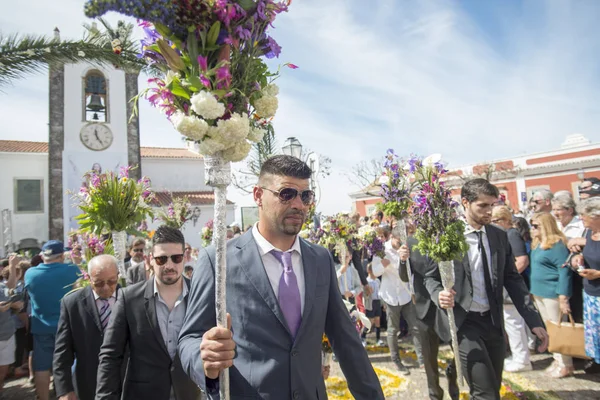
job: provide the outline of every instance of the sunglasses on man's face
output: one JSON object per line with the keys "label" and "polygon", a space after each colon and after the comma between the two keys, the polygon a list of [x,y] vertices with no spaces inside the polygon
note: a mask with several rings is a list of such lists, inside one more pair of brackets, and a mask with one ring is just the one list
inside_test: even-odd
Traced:
{"label": "sunglasses on man's face", "polygon": [[314,191],[310,190],[305,190],[300,192],[294,188],[284,188],[278,191],[272,190],[265,187],[261,187],[262,189],[267,190],[278,196],[279,200],[284,203],[294,200],[299,194],[304,205],[310,205],[314,202],[315,196]]}
{"label": "sunglasses on man's face", "polygon": [[157,265],[162,266],[166,264],[170,257],[171,261],[175,264],[178,264],[182,262],[185,255],[181,254],[174,254],[176,255],[166,256],[167,255],[161,256],[154,256],[154,259]]}

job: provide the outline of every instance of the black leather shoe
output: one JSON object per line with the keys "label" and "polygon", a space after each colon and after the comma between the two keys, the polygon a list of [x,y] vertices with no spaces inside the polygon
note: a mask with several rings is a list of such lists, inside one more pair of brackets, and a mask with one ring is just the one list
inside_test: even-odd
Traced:
{"label": "black leather shoe", "polygon": [[593,362],[595,361],[590,361],[585,365],[584,370],[586,374],[595,374],[600,373],[600,364]]}
{"label": "black leather shoe", "polygon": [[404,375],[410,375],[410,372],[406,366],[399,360],[393,360],[394,364],[398,370],[400,372]]}

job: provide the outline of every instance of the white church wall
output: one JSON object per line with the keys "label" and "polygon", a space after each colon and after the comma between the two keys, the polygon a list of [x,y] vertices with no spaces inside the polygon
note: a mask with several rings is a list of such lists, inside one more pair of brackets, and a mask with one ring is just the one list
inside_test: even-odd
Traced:
{"label": "white church wall", "polygon": [[149,158],[142,158],[142,174],[150,178],[152,183],[152,188],[157,191],[212,191],[212,188],[208,186],[204,183],[204,162],[200,159],[171,159]]}
{"label": "white church wall", "polygon": [[[9,209],[12,214],[12,242],[17,246],[22,239],[32,238],[42,241],[48,240],[48,160],[46,154],[26,153],[3,153],[0,158],[0,188],[2,188],[3,194],[0,198],[0,210]],[[43,212],[17,212],[15,200],[15,179],[43,179]],[[3,225],[1,231],[2,237],[2,249],[6,239],[4,236],[4,227]]]}

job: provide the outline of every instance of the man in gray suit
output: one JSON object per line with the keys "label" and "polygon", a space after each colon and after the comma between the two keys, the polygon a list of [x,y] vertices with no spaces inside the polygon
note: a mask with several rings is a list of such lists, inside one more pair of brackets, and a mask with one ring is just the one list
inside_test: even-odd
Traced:
{"label": "man in gray suit", "polygon": [[193,277],[186,316],[179,340],[179,353],[185,370],[199,386],[205,390],[211,399],[218,399],[218,373],[229,367],[231,398],[278,399],[326,399],[327,395],[321,371],[321,345],[323,332],[329,337],[350,389],[355,399],[374,400],[384,399],[380,384],[344,304],[338,288],[334,264],[327,250],[297,237],[315,195],[309,188],[310,168],[297,158],[279,155],[268,159],[262,166],[258,185],[254,189],[254,198],[259,208],[259,221],[248,233],[227,243],[227,306],[231,315],[231,330],[216,326],[214,278],[215,252],[212,247],[202,251]]}

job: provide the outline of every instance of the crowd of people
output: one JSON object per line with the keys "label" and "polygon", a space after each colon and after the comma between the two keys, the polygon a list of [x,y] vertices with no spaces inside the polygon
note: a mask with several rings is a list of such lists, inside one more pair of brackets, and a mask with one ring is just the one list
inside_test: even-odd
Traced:
{"label": "crowd of people", "polygon": [[[349,249],[341,254],[306,241],[298,237],[315,197],[309,187],[310,167],[292,156],[275,156],[264,162],[253,196],[259,210],[259,221],[246,232],[232,230],[227,247],[227,289],[228,327],[217,326],[215,310],[215,248],[201,248],[196,256],[180,230],[159,226],[151,239],[131,238],[125,276],[120,277],[116,258],[106,253],[84,261],[79,245],[67,250],[61,241],[49,240],[30,261],[13,253],[3,262],[0,289],[0,387],[7,375],[30,377],[40,400],[49,399],[51,376],[58,399],[181,399],[219,398],[219,372],[229,368],[231,398],[326,398],[321,350],[322,336],[326,334],[355,399],[384,399],[383,392],[366,352],[367,330],[358,333],[345,304],[352,303],[370,320],[376,346],[388,346],[393,364],[401,374],[411,374],[399,355],[398,336],[411,334],[419,366],[426,374],[430,399],[442,399],[437,359],[440,343],[451,341],[446,309],[454,308],[463,370],[473,399],[498,399],[503,371],[518,372],[532,370],[530,351],[545,351],[549,341],[543,321],[557,321],[567,313],[585,326],[585,349],[591,360],[585,372],[600,373],[600,181],[590,178],[581,184],[578,206],[569,192],[535,191],[526,212],[517,212],[498,202],[498,189],[483,178],[465,183],[460,196],[469,253],[461,260],[454,260],[455,287],[445,291],[436,262],[419,253],[411,220],[405,220],[406,234],[395,221],[380,213],[371,217],[350,216],[356,226],[371,225],[385,244],[385,255],[371,257],[363,250]],[[574,374],[572,357],[556,354],[547,374],[556,380]],[[456,368],[452,362],[447,370],[450,397],[457,400]],[[506,359],[506,340],[511,352]]]}

